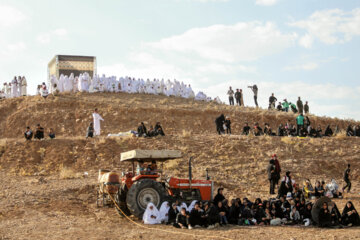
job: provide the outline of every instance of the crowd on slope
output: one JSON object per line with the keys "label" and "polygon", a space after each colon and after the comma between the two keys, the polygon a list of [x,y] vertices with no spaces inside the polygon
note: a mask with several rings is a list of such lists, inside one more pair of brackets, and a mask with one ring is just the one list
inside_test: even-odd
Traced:
{"label": "crowd on slope", "polygon": [[[341,192],[339,191],[337,183],[333,180],[328,184],[316,182],[316,187],[312,188],[310,181],[306,180],[302,189],[296,184],[290,172],[287,171],[280,184],[277,197],[266,199],[256,198],[254,202],[246,198],[241,199],[237,198],[230,201],[223,196],[223,188],[219,188],[217,194],[212,201],[208,202],[194,200],[188,207],[185,202],[176,201],[172,203],[166,201],[162,203],[159,211],[153,203],[149,203],[143,217],[144,224],[170,224],[177,228],[184,228],[191,229],[195,227],[203,227],[212,228],[229,224],[246,226],[255,225],[303,225],[305,226],[316,225],[320,227],[326,227],[359,226],[360,222],[359,215],[351,201],[347,202],[341,214],[335,203],[326,201],[321,201],[316,214],[317,220],[313,219],[314,215],[313,210],[314,205],[310,200],[315,199],[319,199],[325,196],[332,198],[341,197]],[[274,181],[270,180],[271,184],[280,180],[280,174],[281,170],[280,165],[275,155],[273,155],[268,168],[268,173]],[[344,174],[344,179],[347,184],[343,189],[343,192],[347,187],[349,192],[351,187],[350,176],[350,166],[349,164]],[[274,186],[270,186],[270,194],[274,194]]]}
{"label": "crowd on slope", "polygon": [[[312,125],[309,117],[299,113],[295,120],[291,121],[290,119],[284,124],[281,123],[274,131],[269,124],[265,123],[263,129],[256,121],[253,126],[254,127],[250,127],[248,123],[245,123],[242,130],[242,135],[248,135],[252,134],[255,136],[260,136],[264,135],[271,136],[288,136],[311,137],[317,138],[324,137],[331,137],[339,132],[338,126],[333,130],[329,124],[323,132],[322,128],[319,124],[316,128]],[[225,116],[222,114],[215,119],[216,130],[219,135],[226,134],[231,134],[231,120],[229,116]],[[360,137],[360,127],[357,125],[357,132]],[[349,136],[355,136],[350,134],[352,133],[348,133]]]}
{"label": "crowd on slope", "polygon": [[8,98],[12,98],[16,97],[25,96],[27,95],[27,81],[25,77],[26,76],[19,76],[17,77],[15,76],[12,81],[7,83],[7,82],[4,83],[2,88],[0,92],[0,99]]}
{"label": "crowd on slope", "polygon": [[[29,126],[27,126],[25,131],[24,134],[25,139],[28,141],[32,140],[33,137],[36,140],[43,140],[45,137],[45,131],[43,127],[39,124],[37,124],[36,128],[35,133],[33,132]],[[56,136],[54,131],[53,128],[50,128],[48,133],[48,137],[51,139],[54,139],[55,137]]]}

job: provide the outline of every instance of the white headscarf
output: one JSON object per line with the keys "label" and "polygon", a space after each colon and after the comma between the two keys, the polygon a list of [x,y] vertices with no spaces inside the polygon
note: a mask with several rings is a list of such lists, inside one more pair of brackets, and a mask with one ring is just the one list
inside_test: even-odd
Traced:
{"label": "white headscarf", "polygon": [[178,211],[181,212],[181,209],[184,208],[187,210],[187,206],[186,203],[182,202],[180,206],[177,206]]}
{"label": "white headscarf", "polygon": [[193,200],[187,209],[188,212],[191,212],[194,208],[194,207],[197,202],[197,200]]}
{"label": "white headscarf", "polygon": [[168,211],[169,213],[170,206],[168,202],[169,201],[164,201],[166,202],[163,202],[160,208],[160,221],[164,221],[167,222],[168,220]]}
{"label": "white headscarf", "polygon": [[[160,217],[160,213],[156,207],[153,203],[148,203],[147,207],[143,215],[143,218],[144,224],[160,224],[161,222]],[[153,209],[150,209],[150,207],[153,207]]]}

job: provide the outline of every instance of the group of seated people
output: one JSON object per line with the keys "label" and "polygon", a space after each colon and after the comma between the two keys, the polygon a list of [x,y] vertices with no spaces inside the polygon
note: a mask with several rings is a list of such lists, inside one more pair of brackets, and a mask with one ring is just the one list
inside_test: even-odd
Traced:
{"label": "group of seated people", "polygon": [[359,215],[351,201],[347,202],[341,215],[335,203],[327,204],[322,207],[319,211],[318,220],[313,221],[312,211],[313,203],[309,201],[306,202],[304,197],[288,192],[285,197],[283,195],[278,199],[274,198],[266,200],[258,198],[254,201],[251,201],[247,198],[239,199],[241,198],[233,199],[229,202],[222,193],[223,189],[219,187],[218,193],[212,202],[192,201],[188,207],[184,202],[180,204],[177,200],[175,203],[163,202],[159,210],[150,202],[143,216],[143,222],[146,224],[170,224],[177,228],[184,228],[191,229],[195,227],[199,227],[212,228],[229,224],[245,226],[256,225],[305,225],[303,226],[315,225],[322,227],[349,226],[356,226],[360,225]]}
{"label": "group of seated people", "polygon": [[[38,123],[35,131],[35,135],[29,126],[27,127],[26,128],[26,132],[25,130],[24,136],[27,141],[30,141],[34,136],[34,139],[40,140],[44,139],[44,133],[45,131],[43,127],[39,124]],[[54,139],[55,137],[55,133],[53,129],[51,128],[50,127],[48,135],[50,139]]]}
{"label": "group of seated people", "polygon": [[347,128],[346,133],[347,136],[353,136],[360,137],[360,125],[356,125],[356,126],[349,125]]}
{"label": "group of seated people", "polygon": [[141,137],[150,137],[161,136],[165,136],[165,134],[161,125],[160,126],[160,122],[157,122],[154,127],[151,125],[149,130],[148,131],[145,125],[142,121],[138,127],[136,136]]}
{"label": "group of seated people", "polygon": [[[310,124],[306,125],[299,126],[298,128],[289,121],[285,125],[281,124],[278,126],[277,131],[273,130],[268,123],[265,123],[264,128],[260,127],[259,123],[255,122],[252,130],[248,123],[244,124],[242,135],[248,135],[252,133],[255,136],[264,136],[262,135],[271,136],[292,136],[320,138],[323,137],[330,137],[334,135],[334,131],[331,129],[330,125],[327,126],[324,132],[319,124],[317,128],[312,127]],[[338,132],[337,127],[335,132]]]}
{"label": "group of seated people", "polygon": [[138,161],[137,165],[136,174],[137,175],[154,175],[158,174],[159,171],[158,170],[157,165],[155,160],[154,160],[150,163],[152,164],[147,164],[143,161]]}

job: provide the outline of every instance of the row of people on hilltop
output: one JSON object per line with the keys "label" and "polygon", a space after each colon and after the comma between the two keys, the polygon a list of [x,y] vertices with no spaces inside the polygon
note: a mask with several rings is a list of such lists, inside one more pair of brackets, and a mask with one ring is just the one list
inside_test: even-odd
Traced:
{"label": "row of people on hilltop", "polygon": [[[212,99],[202,92],[195,94],[190,84],[185,84],[176,80],[172,81],[168,80],[150,79],[145,80],[140,78],[136,79],[127,76],[118,78],[115,76],[106,77],[105,75],[100,76],[96,74],[92,79],[89,74],[85,72],[76,77],[72,72],[69,76],[61,74],[58,80],[53,74],[50,78],[50,93],[75,92],[116,92],[139,93],[180,97],[185,98],[190,98],[201,101],[212,101]],[[213,100],[221,103],[220,97]]]}
{"label": "row of people on hilltop", "polygon": [[308,114],[309,114],[309,108],[308,101],[305,102],[305,105],[303,105],[303,102],[302,102],[300,97],[299,97],[296,105],[293,103],[287,101],[287,99],[284,99],[283,102],[279,102],[276,108],[276,110],[285,112],[289,112],[289,108],[293,113]]}
{"label": "row of people on hilltop", "polygon": [[[260,127],[259,123],[255,122],[252,128],[246,122],[243,128],[242,135],[247,135],[252,134],[255,136],[260,136],[264,135],[271,136],[288,136],[311,137],[317,138],[322,137],[330,137],[334,135],[339,132],[339,128],[336,126],[334,132],[329,124],[326,128],[324,132],[319,124],[316,128],[311,125],[311,122],[308,116],[304,116],[301,114],[296,117],[294,125],[290,119],[288,121],[286,124],[280,124],[275,132],[268,123],[265,123],[264,128]],[[216,131],[219,135],[226,134],[231,134],[231,121],[230,117],[222,114],[215,119]],[[360,135],[360,127],[357,127],[358,132]]]}
{"label": "row of people on hilltop", "polygon": [[350,125],[347,127],[346,134],[348,136],[353,136],[360,137],[360,125],[353,125],[355,126]]}
{"label": "row of people on hilltop", "polygon": [[[35,134],[28,125],[28,127],[26,127],[25,133],[24,131],[24,136],[27,141],[29,141],[33,138],[37,140],[43,140],[45,137],[45,131],[43,127],[39,124],[38,123],[36,127]],[[48,133],[48,137],[51,139],[54,139],[55,137],[55,133],[53,129],[54,128],[50,128]]]}
{"label": "row of people on hilltop", "polygon": [[148,131],[147,129],[144,122],[141,122],[137,129],[137,132],[134,134],[138,137],[150,137],[161,136],[165,136],[164,130],[163,129],[160,123],[161,122],[157,122],[154,127],[151,125]]}
{"label": "row of people on hilltop", "polygon": [[15,76],[12,81],[7,83],[7,82],[4,83],[2,88],[0,92],[0,99],[7,98],[13,98],[27,95],[27,81],[25,77],[26,76],[19,76],[17,77]]}
{"label": "row of people on hilltop", "polygon": [[318,219],[314,221],[312,213],[313,203],[297,196],[295,197],[289,192],[286,197],[282,197],[279,199],[272,198],[264,200],[260,198],[256,198],[254,202],[245,197],[242,201],[238,198],[229,200],[224,197],[223,188],[219,188],[218,192],[213,201],[209,202],[205,202],[194,200],[188,206],[186,203],[177,201],[171,203],[167,201],[163,202],[159,211],[153,203],[149,203],[143,215],[143,222],[146,224],[170,224],[177,228],[190,229],[197,227],[213,228],[230,224],[233,225],[250,226],[255,225],[259,226],[270,225],[274,226],[279,225],[300,225],[309,226],[317,224],[319,227],[352,226],[359,226],[360,222],[359,215],[351,201],[346,202],[341,215],[336,205],[330,206],[325,202],[319,210]]}

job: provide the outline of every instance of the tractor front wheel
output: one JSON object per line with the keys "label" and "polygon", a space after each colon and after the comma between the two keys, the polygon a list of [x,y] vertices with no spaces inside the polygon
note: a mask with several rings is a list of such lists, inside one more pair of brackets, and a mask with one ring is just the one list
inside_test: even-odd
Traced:
{"label": "tractor front wheel", "polygon": [[127,194],[126,200],[127,206],[131,213],[138,218],[142,218],[142,216],[147,206],[150,202],[154,204],[158,209],[165,198],[166,192],[164,188],[161,183],[155,181],[150,179],[145,179],[134,183],[129,190]]}

